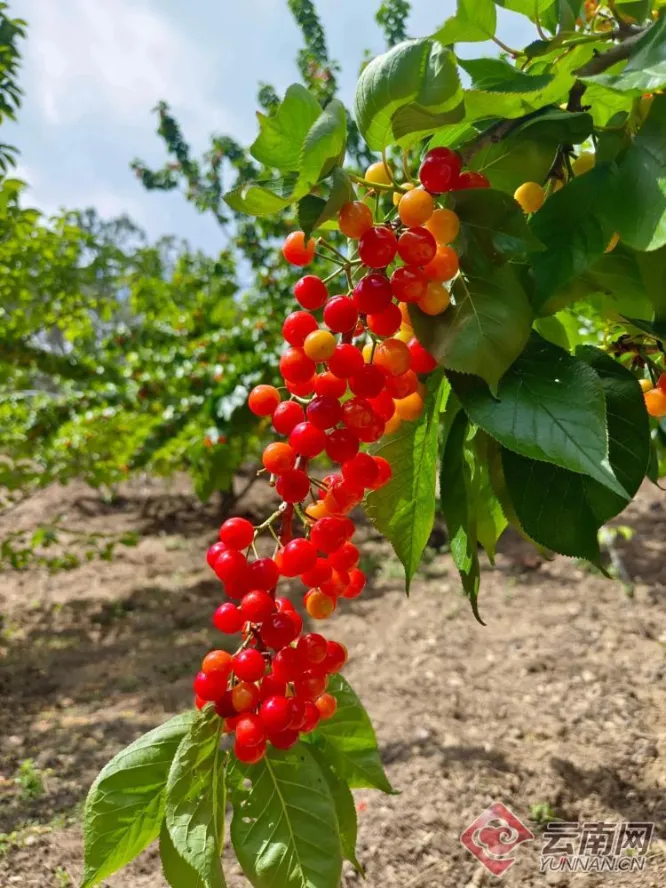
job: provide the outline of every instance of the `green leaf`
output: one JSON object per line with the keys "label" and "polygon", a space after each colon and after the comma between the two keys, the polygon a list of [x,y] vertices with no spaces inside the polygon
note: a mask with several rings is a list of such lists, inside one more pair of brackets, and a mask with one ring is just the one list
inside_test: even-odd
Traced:
{"label": "green leaf", "polygon": [[591,76],[582,76],[581,79],[586,83],[599,85],[609,89],[638,96],[661,89],[666,85],[666,18],[662,15],[636,42],[627,63],[619,73],[603,73]]}
{"label": "green leaf", "polygon": [[477,430],[473,441],[475,461],[476,487],[476,494],[474,506],[474,513],[476,517],[476,537],[486,552],[491,563],[495,564],[496,545],[507,526],[508,522],[499,499],[493,488],[491,476],[491,465],[494,451],[497,446],[496,442],[480,430]]}
{"label": "green leaf", "polygon": [[650,425],[640,385],[631,372],[600,350],[591,346],[584,346],[577,349],[576,356],[590,365],[600,378],[605,394],[609,442],[609,458],[614,474],[627,493],[625,497],[616,494],[591,479],[585,479],[586,496],[591,509],[600,525],[605,523],[625,508],[637,492],[647,472],[650,456]]}
{"label": "green leaf", "polygon": [[415,306],[410,307],[410,316],[419,340],[444,368],[482,377],[494,390],[504,374],[521,352],[529,337],[532,314],[528,299],[509,265],[496,269],[491,280],[470,277],[466,284],[461,277],[452,286],[457,303],[443,314],[434,318],[425,315]]}
{"label": "green leaf", "polygon": [[384,771],[379,754],[375,733],[368,715],[354,691],[342,676],[336,674],[330,676],[327,691],[337,699],[337,709],[332,718],[320,722],[315,732],[306,736],[307,741],[315,744],[326,756],[327,760],[338,776],[352,788],[375,788],[389,794],[394,792]]}
{"label": "green leaf", "polygon": [[335,167],[332,176],[331,192],[327,201],[313,195],[306,195],[299,203],[298,215],[300,228],[304,231],[306,237],[319,228],[329,220],[335,218],[343,205],[355,199],[355,194],[349,177],[341,167]]}
{"label": "green leaf", "polygon": [[459,192],[454,196],[453,207],[460,218],[465,247],[463,261],[470,254],[482,253],[487,259],[517,258],[525,256],[528,252],[542,250],[542,245],[532,232],[519,205],[511,196],[493,189],[475,189]]}
{"label": "green leaf", "polygon": [[558,16],[559,30],[568,32],[575,30],[576,22],[580,17],[583,4],[583,0],[557,0],[558,8]]}
{"label": "green leaf", "polygon": [[261,131],[250,149],[251,155],[261,163],[285,172],[299,170],[301,154],[306,137],[312,126],[322,113],[320,104],[307,89],[299,84],[293,84],[287,90],[284,98],[272,116],[266,116],[261,113],[257,114]]}
{"label": "green leaf", "polygon": [[606,127],[615,116],[622,113],[628,114],[632,108],[633,100],[631,95],[619,93],[606,88],[598,84],[588,84],[585,93],[585,102],[591,106],[590,111],[596,127]]}
{"label": "green leaf", "polygon": [[286,752],[270,747],[265,757],[255,765],[246,765],[235,760],[230,781],[233,815],[230,832],[234,849],[244,873],[254,888],[339,888],[343,857],[335,804],[325,776],[306,744],[300,742]]}
{"label": "green leaf", "polygon": [[284,178],[260,182],[252,182],[241,185],[224,195],[224,199],[231,209],[237,212],[254,216],[274,215],[287,207],[303,193],[307,192],[308,188],[300,192],[296,189],[297,177],[291,174]]}
{"label": "green leaf", "polygon": [[222,888],[225,884],[220,858],[223,846],[225,807],[225,789],[224,754],[220,747],[222,724],[213,707],[207,707],[195,721],[179,746],[169,772],[166,803],[166,824],[176,852],[195,870],[209,888]]}
{"label": "green leaf", "polygon": [[[531,219],[531,230],[546,248],[532,257],[536,289],[535,308],[539,313],[548,314],[571,301],[570,288],[573,282],[592,266],[603,254],[610,241],[615,229],[607,217],[608,193],[613,174],[609,166],[600,166],[569,182],[566,187],[551,195],[542,208]],[[557,299],[563,292],[564,298]]]}
{"label": "green leaf", "polygon": [[194,718],[194,711],[172,719],[141,737],[114,757],[101,771],[90,790],[85,804],[85,870],[82,888],[91,888],[130,862],[158,836],[163,818],[168,770],[180,743],[189,730]]}
{"label": "green leaf", "polygon": [[457,7],[456,14],[448,19],[442,27],[433,37],[444,44],[452,44],[458,42],[482,42],[491,39],[495,33],[497,22],[496,10],[492,0],[457,0]]}
{"label": "green leaf", "polygon": [[433,39],[421,39],[402,42],[369,63],[360,75],[355,96],[355,118],[360,131],[370,148],[379,151],[397,142],[405,145],[434,131],[443,125],[460,121],[464,115],[463,96],[454,56],[449,49]]}
{"label": "green leaf", "polygon": [[[498,142],[487,144],[471,157],[468,165],[470,169],[484,173],[491,183],[493,188],[513,194],[520,185],[527,181],[541,182],[545,180],[556,156],[557,148],[555,144],[509,137]],[[471,190],[458,195],[465,197],[476,193]],[[527,226],[521,210],[521,221]]]}
{"label": "green leaf", "polygon": [[594,122],[592,115],[587,112],[571,112],[556,108],[547,108],[520,124],[511,134],[513,139],[532,139],[539,142],[560,144],[564,143],[577,144],[584,142],[593,132]]}
{"label": "green leaf", "polygon": [[[618,172],[613,181],[613,192],[608,208],[608,218],[615,231],[619,232],[623,242],[637,250],[652,251],[666,245],[666,96],[659,95],[654,98],[647,118],[619,166]],[[580,179],[588,178],[590,172]],[[559,194],[568,190],[569,186]]]}
{"label": "green leaf", "polygon": [[347,125],[347,115],[343,104],[338,99],[332,99],[310,129],[304,142],[299,165],[299,186],[306,192],[322,178],[343,161],[346,149]]}
{"label": "green leaf", "polygon": [[562,468],[587,475],[621,496],[626,496],[626,492],[614,474],[609,461],[604,391],[598,376],[591,367],[543,339],[535,332],[524,351],[505,375],[499,387],[498,399],[494,398],[481,380],[465,376],[450,376],[453,388],[471,420],[507,448],[526,457],[551,463]]}
{"label": "green leaf", "polygon": [[470,601],[475,618],[484,626],[478,610],[478,594],[480,582],[480,572],[477,543],[475,507],[476,497],[476,485],[465,448],[470,423],[464,412],[459,412],[455,418],[447,438],[441,462],[440,481],[440,493],[442,509],[447,527],[452,557],[460,575],[463,588]]}
{"label": "green leaf", "polygon": [[597,534],[600,524],[596,519],[587,502],[584,477],[550,464],[530,459],[502,447],[502,462],[504,477],[512,504],[523,529],[534,541],[547,548],[565,555],[587,559],[597,565],[601,564]]}
{"label": "green leaf", "polygon": [[536,332],[546,340],[559,347],[569,352],[571,345],[567,331],[561,320],[554,315],[536,319],[533,326]]}
{"label": "green leaf", "polygon": [[422,554],[434,525],[438,420],[441,406],[450,389],[444,382],[441,373],[433,373],[429,378],[424,412],[418,421],[403,424],[395,435],[388,438],[373,449],[374,454],[383,456],[391,463],[393,474],[391,481],[378,490],[369,492],[365,502],[365,510],[371,522],[391,543],[405,570],[406,588],[408,593],[412,578],[420,563]]}
{"label": "green leaf", "polygon": [[526,16],[534,22],[538,16],[542,18],[549,9],[557,4],[557,0],[495,0],[496,5],[506,9]]}
{"label": "green leaf", "polygon": [[356,808],[352,793],[347,783],[338,777],[330,763],[325,752],[314,745],[310,745],[309,750],[318,764],[327,783],[334,801],[343,853],[345,859],[349,860],[359,874],[364,875],[364,871],[356,856],[356,850],[358,826]]}
{"label": "green leaf", "polygon": [[639,266],[642,257],[653,255],[638,253],[620,246],[617,250],[598,259],[588,272],[584,273],[575,285],[577,297],[586,300],[606,318],[617,322],[618,317],[628,313],[632,313],[647,320],[652,317],[652,307],[641,274]]}
{"label": "green leaf", "polygon": [[208,888],[206,881],[186,862],[176,850],[165,823],[163,823],[160,834],[159,844],[160,856],[164,877],[172,888],[182,888],[186,886],[190,888]]}
{"label": "green leaf", "polygon": [[664,327],[661,336],[666,332],[666,246],[658,250],[647,253],[636,254],[641,277],[646,293],[654,309],[654,322],[656,328]]}

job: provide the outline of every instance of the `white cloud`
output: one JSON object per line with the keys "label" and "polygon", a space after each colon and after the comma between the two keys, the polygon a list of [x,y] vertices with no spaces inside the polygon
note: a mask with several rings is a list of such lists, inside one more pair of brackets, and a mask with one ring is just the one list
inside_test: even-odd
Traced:
{"label": "white cloud", "polygon": [[52,125],[67,125],[95,114],[109,114],[126,125],[145,120],[147,112],[164,95],[175,105],[186,103],[192,116],[204,115],[210,110],[202,95],[213,71],[205,56],[163,16],[143,2],[126,0],[27,0],[33,8],[27,51],[26,76],[47,122]]}

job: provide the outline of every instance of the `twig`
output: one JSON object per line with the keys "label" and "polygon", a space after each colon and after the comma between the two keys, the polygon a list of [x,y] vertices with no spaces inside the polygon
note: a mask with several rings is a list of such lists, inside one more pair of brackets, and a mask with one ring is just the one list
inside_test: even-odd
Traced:
{"label": "twig", "polygon": [[606,52],[597,54],[593,59],[574,72],[579,78],[593,76],[602,73],[618,62],[628,58],[636,45],[649,28],[645,28],[632,34],[614,46]]}

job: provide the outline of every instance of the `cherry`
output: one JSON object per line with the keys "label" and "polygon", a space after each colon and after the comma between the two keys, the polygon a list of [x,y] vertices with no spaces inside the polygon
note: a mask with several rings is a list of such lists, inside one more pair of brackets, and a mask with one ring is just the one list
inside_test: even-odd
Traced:
{"label": "cherry", "polygon": [[291,383],[304,383],[309,380],[314,375],[316,364],[305,353],[303,349],[292,347],[287,350],[281,357],[279,363],[280,372],[284,379]]}
{"label": "cherry", "polygon": [[403,194],[398,205],[398,214],[403,224],[409,227],[420,226],[427,222],[432,215],[435,207],[434,201],[430,193],[421,189],[417,188]]}
{"label": "cherry", "polygon": [[297,347],[303,346],[306,338],[309,334],[318,329],[318,325],[316,320],[313,315],[305,311],[296,311],[287,316],[283,324],[282,331],[283,338],[292,346]]}
{"label": "cherry", "polygon": [[329,640],[327,643],[327,649],[325,659],[323,665],[325,670],[329,675],[340,671],[347,661],[348,655],[346,647],[338,642]]}
{"label": "cherry", "polygon": [[481,173],[474,171],[466,171],[468,172],[461,173],[455,185],[455,190],[463,190],[481,188],[491,188],[490,183],[486,176]]}
{"label": "cherry", "polygon": [[346,481],[364,488],[370,488],[377,478],[379,470],[374,458],[370,454],[364,453],[360,453],[342,465],[342,474]]}
{"label": "cherry", "polygon": [[273,559],[269,558],[255,559],[255,561],[248,565],[247,578],[248,586],[253,589],[264,590],[271,590],[277,585],[279,578],[279,571]]}
{"label": "cherry", "polygon": [[[360,554],[358,549],[353,543],[346,541],[341,547],[330,555],[330,561],[334,568],[339,571],[347,571],[357,566],[360,559]],[[372,486],[371,484],[372,489],[376,489],[377,480]]]}
{"label": "cherry", "polygon": [[322,397],[329,397],[338,399],[344,396],[347,388],[347,381],[336,376],[331,371],[327,371],[315,377],[315,394]]}
{"label": "cherry", "polygon": [[295,639],[298,634],[298,628],[292,619],[290,614],[282,613],[273,613],[263,622],[260,632],[262,640],[267,647],[278,650],[288,645]]}
{"label": "cherry", "polygon": [[312,275],[307,275],[298,281],[294,288],[294,295],[298,303],[304,308],[311,311],[315,311],[323,307],[328,297],[327,287],[319,277]]}
{"label": "cherry", "polygon": [[270,735],[269,739],[271,744],[278,749],[285,750],[289,749],[295,745],[299,738],[299,732],[295,730],[287,730],[282,732],[278,732]]}
{"label": "cherry", "polygon": [[333,353],[337,344],[336,338],[330,331],[318,329],[307,336],[304,343],[303,348],[306,355],[312,360],[316,362],[322,362],[328,360]]}
{"label": "cherry", "polygon": [[282,252],[284,257],[290,264],[302,267],[310,263],[314,257],[315,251],[315,241],[311,237],[306,244],[305,239],[305,234],[301,231],[296,231],[287,236],[282,248]]}
{"label": "cherry", "polygon": [[459,234],[460,228],[460,220],[456,213],[448,209],[436,209],[433,213],[429,220],[425,223],[425,227],[433,234],[438,245],[447,245],[453,243]]}
{"label": "cherry", "polygon": [[409,303],[415,303],[425,294],[428,282],[428,278],[422,269],[412,266],[401,266],[395,270],[391,278],[391,284],[394,295],[402,302]]}
{"label": "cherry", "polygon": [[304,733],[310,733],[316,728],[321,718],[319,711],[313,701],[307,700],[304,707],[305,711],[304,719],[300,729]]}
{"label": "cherry", "polygon": [[328,361],[328,368],[334,375],[340,378],[346,379],[358,372],[364,364],[363,357],[361,353],[356,347],[349,343],[341,343],[337,345],[334,353]]}
{"label": "cherry", "polygon": [[311,543],[322,552],[327,553],[331,553],[337,550],[346,540],[346,529],[339,517],[325,517],[315,522],[311,529],[310,535]]}
{"label": "cherry", "polygon": [[373,218],[371,210],[367,205],[360,201],[352,201],[342,206],[340,211],[338,220],[341,233],[346,237],[357,240],[368,230],[373,226]]}
{"label": "cherry", "polygon": [[391,304],[383,311],[377,314],[369,314],[366,319],[368,327],[375,334],[382,337],[389,337],[394,335],[400,328],[402,319],[402,315],[399,307],[395,304]]}
{"label": "cherry", "polygon": [[294,468],[296,460],[296,452],[290,444],[279,442],[273,442],[266,447],[262,456],[262,462],[267,471],[275,475],[279,475]]}
{"label": "cherry", "polygon": [[240,632],[244,624],[245,620],[239,608],[231,602],[226,602],[218,607],[213,616],[213,623],[216,629],[221,632],[227,634],[234,634]]}
{"label": "cherry", "polygon": [[280,434],[288,435],[297,424],[303,421],[305,417],[303,408],[295,401],[285,401],[278,405],[273,414],[272,420],[274,429]]}
{"label": "cherry", "polygon": [[236,550],[245,549],[250,545],[254,538],[254,526],[248,520],[237,517],[226,520],[222,525],[219,534],[221,542],[230,549]]}
{"label": "cherry", "polygon": [[398,241],[398,252],[400,256],[407,265],[420,266],[426,265],[435,257],[437,250],[437,244],[432,234],[426,229],[422,227],[415,227],[407,230],[401,235]]}
{"label": "cherry", "polygon": [[330,719],[335,714],[337,707],[337,701],[331,694],[325,693],[320,696],[315,702],[315,704],[319,712],[322,719]]}
{"label": "cherry", "polygon": [[350,429],[336,429],[329,434],[326,445],[326,455],[334,462],[341,463],[352,457],[358,452],[359,446],[358,438]]}
{"label": "cherry", "polygon": [[413,370],[409,369],[403,374],[396,376],[388,377],[386,384],[387,390],[394,399],[402,399],[417,391],[419,384],[418,378]]}
{"label": "cherry", "polygon": [[254,682],[262,678],[265,672],[265,662],[261,653],[255,649],[251,648],[246,648],[235,655],[232,660],[234,674],[243,681]]}
{"label": "cherry", "polygon": [[666,393],[666,373],[664,373],[660,375],[660,376],[657,383],[657,387]]}
{"label": "cherry", "polygon": [[281,551],[281,571],[284,576],[291,577],[295,577],[313,569],[317,562],[317,550],[315,545],[310,540],[299,538],[288,542]]}
{"label": "cherry", "polygon": [[349,571],[350,582],[348,587],[342,594],[344,598],[352,599],[358,597],[362,592],[366,582],[366,577],[364,572],[357,568],[355,568]]}
{"label": "cherry", "polygon": [[226,692],[228,678],[228,674],[220,673],[205,674],[202,670],[196,676],[193,683],[193,688],[195,695],[207,702],[213,702],[220,698]]}
{"label": "cherry", "polygon": [[236,742],[239,746],[246,747],[255,747],[264,742],[266,734],[262,721],[258,715],[248,713],[240,718],[237,723],[235,728]]}
{"label": "cherry", "polygon": [[[370,398],[378,396],[385,387],[386,377],[379,367],[372,364],[368,364],[363,366],[349,381],[349,386],[353,394],[366,398]],[[340,409],[340,416],[342,413],[342,409]]]}
{"label": "cherry", "polygon": [[[373,410],[377,416],[386,422],[392,418],[395,412],[395,406],[393,398],[388,388],[388,379],[387,386],[377,397],[368,399],[372,406]],[[391,377],[391,380],[401,379],[403,377]]]}
{"label": "cherry", "polygon": [[345,296],[340,295],[330,298],[324,308],[323,314],[324,322],[333,332],[340,333],[345,333],[354,329],[358,320],[358,310],[353,300]]}
{"label": "cherry", "polygon": [[448,246],[439,247],[433,260],[424,267],[423,272],[425,276],[431,280],[440,281],[449,281],[457,275],[459,268],[459,263],[458,256],[454,249]]}
{"label": "cherry", "polygon": [[225,589],[229,595],[229,589],[234,589],[246,583],[248,566],[246,557],[241,552],[234,550],[228,550],[220,554],[216,562],[214,569],[217,576],[225,585]]}
{"label": "cherry", "polygon": [[317,633],[309,633],[302,636],[298,641],[296,649],[300,659],[306,669],[321,663],[325,660],[327,653],[327,640],[321,635]]}
{"label": "cherry", "polygon": [[444,285],[434,280],[429,283],[425,296],[419,301],[418,306],[423,313],[431,316],[435,316],[440,314],[446,310],[450,303],[450,294],[448,290]]}
{"label": "cherry", "polygon": [[332,572],[332,567],[328,560],[320,557],[318,557],[314,566],[309,570],[302,573],[301,580],[307,588],[317,587],[322,583],[327,581],[331,578]]}
{"label": "cherry", "polygon": [[289,728],[292,718],[292,713],[288,698],[284,696],[275,695],[268,698],[262,703],[258,714],[264,727],[265,731],[269,734],[281,732]]}
{"label": "cherry", "polygon": [[248,400],[248,406],[252,413],[258,416],[265,416],[272,415],[275,410],[280,403],[281,399],[280,393],[275,387],[268,385],[257,385],[250,393]]}
{"label": "cherry", "polygon": [[295,648],[289,647],[284,647],[276,653],[273,659],[273,676],[276,681],[287,682],[292,682],[302,671],[299,657]]}
{"label": "cherry", "polygon": [[314,589],[309,591],[304,598],[305,607],[308,613],[313,619],[326,619],[336,610],[336,601],[332,598],[319,590]]}
{"label": "cherry", "polygon": [[313,700],[320,696],[326,690],[326,677],[318,674],[312,670],[306,670],[294,681],[294,688],[296,695],[308,699]]}
{"label": "cherry", "polygon": [[392,181],[391,176],[387,167],[383,161],[376,161],[368,166],[365,173],[365,179],[372,183],[389,185]]}
{"label": "cherry", "polygon": [[276,484],[276,491],[283,500],[289,503],[295,503],[300,502],[305,499],[309,492],[310,488],[310,482],[306,473],[298,469],[292,469],[278,477]]}
{"label": "cherry", "polygon": [[306,421],[295,426],[289,437],[289,444],[295,452],[309,458],[314,457],[322,453],[326,445],[327,438],[323,431],[310,422]]}
{"label": "cherry", "polygon": [[232,704],[237,713],[242,713],[254,710],[259,702],[259,689],[256,684],[245,682],[241,682],[232,689],[231,694]]}
{"label": "cherry", "polygon": [[[286,682],[277,678],[274,672],[263,677],[259,685],[259,700],[262,701],[273,695],[284,695],[286,691]],[[282,652],[279,652],[275,655],[277,659]],[[294,649],[286,648],[286,651]]]}
{"label": "cherry", "polygon": [[397,240],[391,229],[385,226],[378,226],[370,229],[363,234],[359,242],[359,255],[363,263],[372,268],[383,268],[389,265],[395,257],[397,250]]}
{"label": "cherry", "polygon": [[306,397],[312,394],[314,387],[314,373],[313,376],[303,382],[298,382],[286,381],[286,386],[290,394],[300,397]]}
{"label": "cherry", "polygon": [[369,426],[373,421],[375,416],[369,401],[356,397],[347,401],[342,405],[343,417],[343,423],[351,430],[355,432]]}
{"label": "cherry", "polygon": [[408,348],[410,355],[410,367],[416,373],[428,373],[435,369],[437,365],[435,358],[420,344],[415,337],[408,342]]}
{"label": "cherry", "polygon": [[[342,416],[342,408],[337,398],[324,396],[315,398],[311,402],[307,408],[307,413],[308,421],[318,429],[326,430],[334,428],[341,420]],[[326,438],[325,446],[328,441]]]}
{"label": "cherry", "polygon": [[236,741],[234,745],[234,754],[239,761],[245,764],[256,764],[265,756],[267,745],[265,740],[253,746],[243,746]]}
{"label": "cherry", "polygon": [[426,154],[419,171],[419,178],[424,188],[431,193],[443,193],[455,189],[461,168],[461,160],[455,152],[446,147],[432,149]]}
{"label": "cherry", "polygon": [[383,368],[389,373],[394,376],[400,375],[407,371],[410,367],[410,353],[406,344],[398,339],[387,339],[378,345],[375,351],[374,359],[374,363]]}
{"label": "cherry", "polygon": [[282,613],[291,613],[295,612],[295,608],[292,602],[288,598],[284,597],[276,597],[275,602],[277,612]]}
{"label": "cherry", "polygon": [[228,548],[223,542],[219,541],[210,546],[207,551],[206,556],[207,564],[214,569],[214,565],[219,555]]}
{"label": "cherry", "polygon": [[386,423],[378,416],[374,414],[372,422],[368,425],[356,431],[360,441],[367,443],[372,443],[378,441],[385,433]]}
{"label": "cherry", "polygon": [[388,308],[392,301],[393,293],[391,285],[385,276],[377,273],[371,273],[360,280],[356,285],[353,292],[353,299],[358,311],[364,314],[381,312]]}
{"label": "cherry", "polygon": [[255,623],[260,623],[267,619],[274,612],[275,606],[272,596],[267,591],[261,590],[252,590],[245,595],[241,602],[241,612],[245,621],[249,621]]}
{"label": "cherry", "polygon": [[406,421],[414,421],[422,415],[424,408],[424,400],[418,391],[404,398],[395,402],[397,416]]}
{"label": "cherry", "polygon": [[295,697],[288,698],[290,710],[290,722],[288,727],[292,730],[300,731],[302,728],[306,718],[306,702],[300,698]]}
{"label": "cherry", "polygon": [[208,701],[205,700],[195,695],[195,706],[198,710],[202,710],[207,704]]}
{"label": "cherry", "polygon": [[378,468],[378,475],[375,481],[371,486],[371,489],[376,490],[383,486],[391,480],[393,473],[390,463],[384,458],[380,456],[375,456],[373,457]]}

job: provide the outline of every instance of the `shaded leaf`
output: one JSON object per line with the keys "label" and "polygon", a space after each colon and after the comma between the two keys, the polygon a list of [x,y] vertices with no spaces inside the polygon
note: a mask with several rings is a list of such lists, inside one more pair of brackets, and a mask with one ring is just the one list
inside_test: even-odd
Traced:
{"label": "shaded leaf", "polygon": [[172,888],[182,888],[186,886],[190,888],[208,888],[206,881],[184,860],[176,850],[165,823],[163,823],[159,840],[160,858],[164,877]]}
{"label": "shaded leaf", "polygon": [[343,161],[345,155],[347,132],[347,115],[343,104],[338,99],[332,99],[310,129],[305,139],[299,165],[299,188],[306,191]]}
{"label": "shaded leaf", "polygon": [[638,96],[661,89],[666,83],[666,18],[662,15],[638,40],[633,47],[628,62],[619,73],[603,73],[581,78],[584,82],[597,85],[623,93],[628,93]]}
{"label": "shaded leaf", "polygon": [[324,750],[312,744],[308,747],[312,755],[317,762],[326,781],[334,801],[343,853],[345,858],[350,861],[359,874],[364,875],[364,871],[356,856],[356,850],[358,826],[356,808],[354,798],[348,785],[335,772],[328,759]]}
{"label": "shaded leaf", "polygon": [[457,192],[454,196],[453,206],[461,221],[462,231],[465,241],[465,254],[481,252],[490,259],[517,258],[525,255],[531,251],[537,251],[543,248],[541,243],[531,230],[519,205],[511,196],[493,189],[479,189]]}
{"label": "shaded leaf", "polygon": [[336,167],[333,172],[331,184],[331,191],[327,201],[313,195],[306,195],[299,203],[299,209],[298,213],[299,225],[307,237],[329,220],[335,218],[344,204],[355,199],[355,194],[349,177],[342,168]]}

